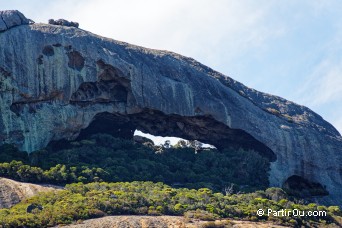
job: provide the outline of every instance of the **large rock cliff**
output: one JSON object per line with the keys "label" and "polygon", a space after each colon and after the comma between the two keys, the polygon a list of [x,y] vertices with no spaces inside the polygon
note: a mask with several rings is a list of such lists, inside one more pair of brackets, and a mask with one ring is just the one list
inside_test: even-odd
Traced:
{"label": "large rock cliff", "polygon": [[312,182],[319,183],[331,194],[326,198],[342,205],[342,138],[336,129],[311,110],[284,99],[254,90],[191,59],[171,52],[148,49],[101,37],[77,28],[43,24],[23,24],[10,28],[0,34],[0,143],[11,143],[28,152],[42,148],[53,140],[74,139],[96,131],[109,131],[122,137],[132,138],[135,128],[156,135],[167,135],[199,140],[222,148],[228,145],[254,149],[271,160],[270,184],[274,186],[282,186],[290,176],[296,175]]}

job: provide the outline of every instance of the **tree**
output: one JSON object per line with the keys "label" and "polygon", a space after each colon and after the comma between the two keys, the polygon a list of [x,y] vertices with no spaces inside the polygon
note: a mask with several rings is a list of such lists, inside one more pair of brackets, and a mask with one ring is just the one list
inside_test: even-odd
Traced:
{"label": "tree", "polygon": [[171,148],[171,144],[170,140],[166,140],[163,145],[163,147],[167,149]]}
{"label": "tree", "polygon": [[178,141],[174,146],[174,148],[186,148],[187,146],[187,141],[186,140],[182,140],[182,139]]}

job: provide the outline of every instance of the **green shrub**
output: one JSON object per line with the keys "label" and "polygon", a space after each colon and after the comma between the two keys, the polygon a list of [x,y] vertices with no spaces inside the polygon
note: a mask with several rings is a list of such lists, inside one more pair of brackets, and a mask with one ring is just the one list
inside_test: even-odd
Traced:
{"label": "green shrub", "polygon": [[[144,182],[121,182],[113,183],[97,182],[86,184],[79,183],[75,184],[67,185],[65,190],[54,192],[41,193],[34,197],[27,199],[13,207],[9,209],[0,209],[0,223],[7,227],[29,226],[30,227],[41,227],[54,226],[60,224],[69,224],[77,221],[109,215],[132,215],[137,214],[148,215],[184,215],[187,220],[197,219],[216,222],[211,224],[220,227],[228,225],[222,224],[216,220],[228,218],[242,219],[256,221],[270,221],[281,224],[291,226],[317,226],[317,224],[323,224],[327,226],[331,224],[335,224],[339,221],[335,214],[340,214],[340,208],[334,206],[327,208],[328,217],[296,217],[290,216],[286,217],[264,216],[260,217],[256,216],[256,211],[260,208],[272,208],[273,210],[290,209],[296,208],[304,211],[308,211],[314,209],[315,205],[294,204],[293,202],[284,205],[279,202],[262,197],[267,192],[259,191],[254,193],[242,194],[233,194],[228,196],[218,193],[213,193],[207,189],[196,190],[183,188],[179,189],[175,189],[162,183]],[[34,213],[27,213],[27,209],[29,205],[41,205],[43,210],[35,210]],[[325,208],[321,206],[317,206],[317,211]]]}
{"label": "green shrub", "polygon": [[216,214],[203,210],[198,209],[195,211],[188,211],[184,213],[184,217],[190,219],[197,219],[205,221],[214,221],[220,218],[219,217],[217,214]]}

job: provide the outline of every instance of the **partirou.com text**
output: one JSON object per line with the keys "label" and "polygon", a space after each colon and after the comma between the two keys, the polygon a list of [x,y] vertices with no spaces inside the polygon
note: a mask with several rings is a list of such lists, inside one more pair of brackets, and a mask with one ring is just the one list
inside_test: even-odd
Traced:
{"label": "partirou.com text", "polygon": [[303,211],[296,209],[289,210],[283,209],[277,211],[277,210],[268,209],[264,210],[263,209],[260,209],[256,211],[258,216],[268,215],[266,216],[284,217],[284,216],[289,217],[287,216],[302,217],[307,216],[312,217],[310,216],[317,217],[322,217],[327,216],[327,212],[325,211]]}

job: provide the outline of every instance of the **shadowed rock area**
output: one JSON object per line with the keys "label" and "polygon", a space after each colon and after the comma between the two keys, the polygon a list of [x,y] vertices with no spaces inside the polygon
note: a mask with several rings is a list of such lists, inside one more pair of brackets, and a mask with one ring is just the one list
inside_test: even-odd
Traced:
{"label": "shadowed rock area", "polygon": [[[310,182],[319,184],[330,194],[321,200],[328,203],[342,205],[342,138],[336,129],[317,114],[309,109],[279,97],[263,93],[247,87],[240,83],[201,64],[193,59],[170,52],[148,49],[101,37],[77,28],[58,25],[38,24],[15,26],[0,34],[0,143],[16,144],[20,149],[30,152],[45,147],[49,142],[64,139],[70,140],[97,132],[105,131],[124,138],[132,138],[135,128],[155,135],[180,137],[212,144],[219,148],[231,146],[253,149],[271,160],[270,182],[272,186],[282,186],[290,176],[296,175]],[[7,14],[5,10],[1,15]]]}

